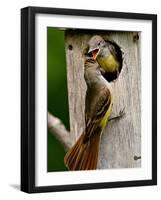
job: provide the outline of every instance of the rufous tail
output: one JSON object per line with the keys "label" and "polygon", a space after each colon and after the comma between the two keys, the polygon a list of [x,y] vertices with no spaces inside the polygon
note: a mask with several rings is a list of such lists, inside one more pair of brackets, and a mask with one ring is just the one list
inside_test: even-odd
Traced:
{"label": "rufous tail", "polygon": [[68,169],[71,170],[92,170],[96,169],[97,165],[98,156],[100,137],[100,132],[99,134],[95,134],[87,141],[84,140],[84,132],[79,138],[72,148],[68,151],[64,158],[64,162]]}

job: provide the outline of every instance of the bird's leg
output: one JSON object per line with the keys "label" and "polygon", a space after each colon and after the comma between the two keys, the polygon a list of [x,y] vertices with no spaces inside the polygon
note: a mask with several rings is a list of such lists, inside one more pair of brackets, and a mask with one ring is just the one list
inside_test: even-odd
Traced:
{"label": "bird's leg", "polygon": [[124,107],[121,111],[120,109],[119,115],[115,116],[116,117],[109,118],[108,122],[109,121],[116,120],[122,118],[125,114],[125,109]]}

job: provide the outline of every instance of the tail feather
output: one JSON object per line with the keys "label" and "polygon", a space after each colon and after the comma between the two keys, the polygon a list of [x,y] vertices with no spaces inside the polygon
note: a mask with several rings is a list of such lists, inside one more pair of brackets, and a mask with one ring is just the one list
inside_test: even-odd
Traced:
{"label": "tail feather", "polygon": [[99,146],[100,137],[100,133],[98,134],[93,135],[88,141],[84,143],[84,132],[79,138],[73,147],[69,150],[65,156],[64,161],[69,170],[91,170],[96,169],[97,165],[98,156]]}
{"label": "tail feather", "polygon": [[65,156],[64,161],[67,167],[71,170],[73,169],[77,159],[79,152],[83,137],[82,139],[83,134],[78,140],[74,146],[69,150]]}

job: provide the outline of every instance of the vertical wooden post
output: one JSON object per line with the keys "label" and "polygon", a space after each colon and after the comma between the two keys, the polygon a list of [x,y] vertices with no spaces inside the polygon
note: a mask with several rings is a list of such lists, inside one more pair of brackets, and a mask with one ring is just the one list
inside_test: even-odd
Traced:
{"label": "vertical wooden post", "polygon": [[68,88],[70,116],[70,133],[74,143],[84,129],[84,106],[86,87],[84,79],[84,51],[87,46],[88,41],[93,35],[98,34],[105,38],[109,37],[115,41],[124,51],[124,61],[122,70],[118,79],[113,83],[113,95],[114,99],[112,116],[117,116],[122,109],[125,109],[125,114],[123,118],[114,121],[110,121],[107,126],[102,137],[100,147],[98,164],[97,169],[118,168],[126,168],[141,167],[141,159],[136,159],[141,157],[141,109],[140,105],[141,101],[141,79],[140,44],[139,33],[129,32],[93,32],[93,33],[85,31],[67,30],[65,38],[66,44],[67,73],[68,81]]}

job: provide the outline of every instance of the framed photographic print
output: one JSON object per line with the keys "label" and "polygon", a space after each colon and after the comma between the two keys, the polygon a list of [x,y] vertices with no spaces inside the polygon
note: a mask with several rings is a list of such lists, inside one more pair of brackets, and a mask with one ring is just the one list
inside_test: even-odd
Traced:
{"label": "framed photographic print", "polygon": [[98,11],[51,8],[34,7],[21,8],[21,190],[29,193],[40,192],[76,190],[123,187],[153,185],[157,185],[157,16],[153,14],[144,14]]}

